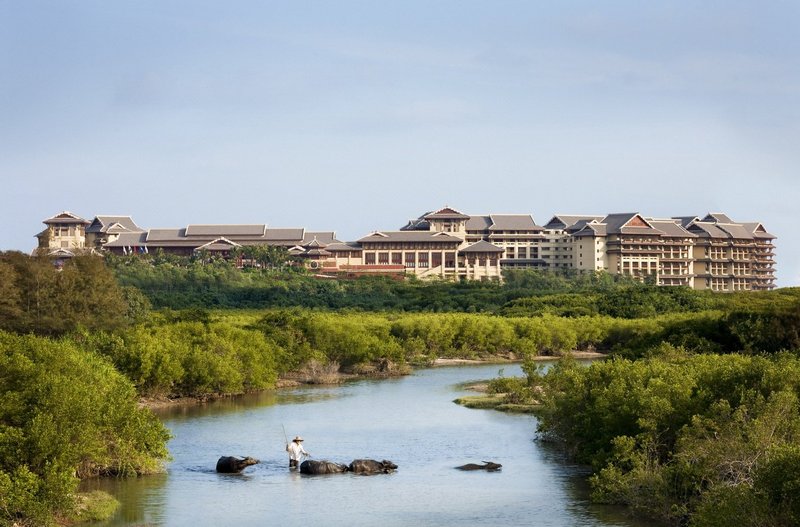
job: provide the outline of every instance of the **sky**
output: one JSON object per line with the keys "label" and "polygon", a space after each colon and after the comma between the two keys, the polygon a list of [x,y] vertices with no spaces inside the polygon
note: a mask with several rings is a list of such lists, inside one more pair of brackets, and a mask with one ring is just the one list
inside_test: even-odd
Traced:
{"label": "sky", "polygon": [[493,0],[357,1],[0,0],[0,250],[33,250],[44,220],[66,209],[90,220],[96,215],[130,215],[142,227],[182,227],[192,223],[252,223],[335,231],[340,240],[356,240],[375,230],[394,230],[425,212],[449,205],[467,214],[529,213],[542,225],[554,215],[636,212],[655,217],[690,216],[722,211],[737,221],[760,221],[776,237],[778,286],[800,286],[800,237],[795,226],[800,202],[800,5],[794,0],[674,2]]}

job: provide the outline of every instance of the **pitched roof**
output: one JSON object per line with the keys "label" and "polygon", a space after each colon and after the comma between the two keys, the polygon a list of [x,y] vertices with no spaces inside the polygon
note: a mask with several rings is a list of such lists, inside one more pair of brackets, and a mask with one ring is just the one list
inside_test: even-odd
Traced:
{"label": "pitched roof", "polygon": [[572,232],[572,236],[577,237],[583,237],[587,236],[596,237],[603,237],[607,236],[607,224],[599,223],[595,221],[589,222],[583,222],[583,227],[575,232]]}
{"label": "pitched roof", "polygon": [[492,225],[488,228],[491,230],[510,231],[539,231],[543,230],[541,226],[536,225],[532,216],[524,214],[490,214]]}
{"label": "pitched roof", "polygon": [[597,215],[574,215],[556,214],[544,226],[544,228],[555,230],[556,229],[565,229],[572,226],[576,223],[582,220],[589,221],[594,220],[599,221],[603,219],[603,216]]}
{"label": "pitched roof", "polygon": [[728,238],[728,233],[718,228],[715,224],[706,222],[694,221],[687,229],[695,233],[700,237],[705,238]]}
{"label": "pitched roof", "polygon": [[475,216],[470,216],[466,223],[466,231],[485,231],[489,229],[492,224],[492,218],[488,215],[479,215]]}
{"label": "pitched roof", "polygon": [[662,232],[664,236],[671,237],[689,238],[696,237],[696,235],[690,232],[683,227],[679,219],[665,219],[647,218],[647,220],[653,227]]}
{"label": "pitched roof", "polygon": [[744,239],[754,239],[754,234],[742,225],[733,223],[717,223],[716,226],[727,233],[731,238],[743,240]]}
{"label": "pitched roof", "polygon": [[211,236],[218,237],[263,237],[268,227],[264,224],[189,224],[185,230],[185,236],[190,237],[198,236],[205,237]]}
{"label": "pitched roof", "polygon": [[[582,230],[586,227],[587,224],[600,224],[599,220],[591,219],[582,219],[569,226],[564,230],[567,232],[573,234]],[[605,227],[605,224],[602,225]]]}
{"label": "pitched roof", "polygon": [[500,253],[504,252],[504,249],[483,240],[481,240],[464,248],[459,250],[459,253]]}
{"label": "pitched roof", "polygon": [[348,252],[361,251],[362,249],[358,243],[354,242],[348,242],[344,243],[338,242],[326,246],[326,250],[333,252]]}
{"label": "pitched roof", "polygon": [[196,251],[204,250],[215,251],[229,250],[233,248],[241,247],[241,245],[224,237],[220,237],[202,245],[201,245],[194,249]]}
{"label": "pitched roof", "polygon": [[414,230],[430,230],[430,224],[425,218],[428,214],[433,214],[433,211],[429,211],[416,218],[410,219],[406,225],[402,226],[399,230],[403,231]]}
{"label": "pitched roof", "polygon": [[424,219],[428,220],[433,219],[459,219],[468,220],[469,216],[453,208],[447,206],[437,211],[426,215],[425,214]]}
{"label": "pitched roof", "polygon": [[144,230],[133,221],[131,216],[123,216],[97,215],[86,229],[86,233],[118,233],[127,231],[132,232],[140,232]]}
{"label": "pitched roof", "polygon": [[149,229],[146,234],[146,241],[149,242],[176,241],[183,241],[186,239],[185,234],[185,229],[181,228],[156,228],[154,229]]}
{"label": "pitched roof", "polygon": [[734,223],[732,219],[725,214],[717,212],[718,213],[708,213],[701,221],[706,222],[729,223]]}
{"label": "pitched roof", "polygon": [[335,236],[335,232],[331,231],[323,231],[319,232],[315,231],[309,231],[305,232],[303,238],[301,242],[303,244],[307,243],[311,240],[318,240],[318,242],[325,246],[330,244],[339,242]]}
{"label": "pitched roof", "polygon": [[607,234],[627,234],[650,235],[658,235],[662,233],[654,228],[638,213],[614,213],[606,216],[602,221],[607,227]]}
{"label": "pitched roof", "polygon": [[122,247],[141,246],[146,245],[147,232],[127,232],[121,233],[118,238],[105,244],[104,247]]}
{"label": "pitched roof", "polygon": [[283,242],[294,241],[301,242],[304,238],[304,228],[267,228],[263,237],[266,242]]}
{"label": "pitched roof", "polygon": [[681,224],[684,228],[688,228],[688,226],[692,223],[696,221],[700,221],[699,217],[695,216],[676,216],[672,218],[678,220],[679,220]]}
{"label": "pitched roof", "polygon": [[750,231],[756,238],[763,239],[775,239],[776,237],[768,232],[763,225],[759,222],[747,222],[741,224]]}
{"label": "pitched roof", "polygon": [[87,225],[91,223],[90,222],[68,211],[63,211],[60,213],[55,215],[50,218],[43,220],[43,223],[48,224],[83,224]]}
{"label": "pitched roof", "polygon": [[463,241],[459,238],[445,233],[425,231],[378,231],[358,240],[359,243],[370,242],[398,242],[447,243],[447,242],[460,244]]}

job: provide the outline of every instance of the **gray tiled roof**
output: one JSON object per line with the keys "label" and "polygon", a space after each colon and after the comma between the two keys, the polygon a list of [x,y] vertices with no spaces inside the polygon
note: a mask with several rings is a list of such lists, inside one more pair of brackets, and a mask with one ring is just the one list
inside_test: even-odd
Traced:
{"label": "gray tiled roof", "polygon": [[267,228],[263,239],[268,242],[276,241],[294,241],[301,242],[304,238],[304,228]]}
{"label": "gray tiled roof", "polygon": [[685,228],[689,228],[687,227],[692,223],[696,221],[700,221],[698,216],[676,216],[672,218],[678,220],[679,220],[681,225]]}
{"label": "gray tiled roof", "polygon": [[583,227],[579,230],[571,234],[575,237],[595,236],[599,237],[603,237],[607,236],[607,227],[605,224],[594,222],[590,222],[588,223],[584,223]]}
{"label": "gray tiled roof", "polygon": [[603,216],[597,215],[575,215],[557,214],[550,219],[547,224],[545,224],[544,228],[556,230],[557,229],[565,229],[572,226],[576,223],[582,220],[589,221],[594,220],[599,221],[603,219]]}
{"label": "gray tiled roof", "polygon": [[485,231],[489,229],[492,224],[492,218],[488,215],[479,215],[475,216],[470,216],[466,223],[466,231]]}
{"label": "gray tiled roof", "polygon": [[706,222],[731,223],[736,223],[729,217],[723,213],[708,213],[701,221]]}
{"label": "gray tiled roof", "polygon": [[696,221],[691,224],[688,228],[690,231],[696,233],[699,237],[706,238],[715,238],[728,239],[728,233],[722,230],[712,223]]}
{"label": "gray tiled roof", "polygon": [[738,239],[753,239],[755,235],[742,225],[733,223],[717,223],[716,226],[730,235],[731,238]]}
{"label": "gray tiled roof", "polygon": [[651,226],[632,226],[628,224],[637,217],[647,222],[639,213],[614,213],[606,216],[602,221],[607,227],[607,234],[630,234],[653,235],[658,235],[662,233]]}
{"label": "gray tiled roof", "polygon": [[97,215],[86,229],[86,233],[105,233],[109,232],[113,233],[129,231],[130,232],[140,232],[144,230],[133,221],[131,216]]}
{"label": "gray tiled roof", "polygon": [[433,211],[429,211],[416,218],[410,219],[407,224],[400,228],[399,230],[403,231],[414,230],[430,230],[429,222],[425,218],[426,216],[435,212]]}
{"label": "gray tiled roof", "polygon": [[445,207],[435,212],[425,215],[424,219],[428,220],[433,219],[461,219],[468,220],[469,216],[451,207]]}
{"label": "gray tiled roof", "polygon": [[460,238],[446,234],[427,231],[381,231],[369,235],[358,240],[359,243],[370,242],[403,242],[442,243],[455,243],[459,244],[463,241]]}
{"label": "gray tiled roof", "polygon": [[185,236],[190,237],[198,236],[203,237],[263,237],[267,228],[265,224],[189,224],[185,230]]}
{"label": "gray tiled roof", "polygon": [[685,229],[680,223],[680,219],[663,219],[647,218],[647,221],[655,228],[662,232],[666,237],[673,237],[690,238],[697,236]]}
{"label": "gray tiled roof", "polygon": [[362,249],[360,245],[355,242],[350,242],[344,243],[338,242],[340,243],[333,243],[326,246],[326,250],[333,252],[346,252],[361,251]]}
{"label": "gray tiled roof", "polygon": [[194,250],[229,250],[232,248],[241,247],[241,245],[233,241],[227,239],[223,237],[221,237],[199,246]]}
{"label": "gray tiled roof", "polygon": [[62,211],[62,212],[54,216],[43,221],[43,223],[48,224],[84,224],[88,225],[90,222],[68,211]]}
{"label": "gray tiled roof", "polygon": [[304,244],[308,243],[316,238],[321,245],[326,246],[330,244],[339,242],[335,236],[335,232],[331,231],[315,232],[309,231],[304,233],[304,236],[301,243]]}
{"label": "gray tiled roof", "polygon": [[504,252],[504,249],[483,240],[481,240],[464,248],[459,250],[459,253],[500,253]]}
{"label": "gray tiled roof", "polygon": [[146,234],[146,242],[177,241],[181,241],[185,240],[185,229],[181,228],[158,228],[154,229],[149,229]]}
{"label": "gray tiled roof", "polygon": [[104,244],[104,247],[118,247],[141,246],[146,245],[147,232],[124,232],[126,233],[121,233],[119,237],[113,241]]}
{"label": "gray tiled roof", "polygon": [[776,237],[765,229],[761,223],[757,222],[748,222],[741,224],[746,228],[757,238],[762,239],[775,239]]}
{"label": "gray tiled roof", "polygon": [[492,223],[490,230],[501,230],[506,231],[510,230],[517,231],[539,231],[543,230],[542,227],[536,225],[532,216],[523,214],[492,214],[490,216]]}

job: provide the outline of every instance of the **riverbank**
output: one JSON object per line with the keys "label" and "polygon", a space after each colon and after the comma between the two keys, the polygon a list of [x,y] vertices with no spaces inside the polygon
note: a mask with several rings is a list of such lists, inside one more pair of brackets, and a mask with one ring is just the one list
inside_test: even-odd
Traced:
{"label": "riverbank", "polygon": [[[293,388],[306,385],[334,385],[360,379],[392,378],[410,374],[414,370],[408,365],[398,365],[383,361],[377,364],[362,366],[349,372],[335,371],[315,367],[288,373],[276,381],[275,389]],[[194,397],[174,397],[164,396],[142,397],[139,402],[140,406],[155,410],[169,407],[202,404],[218,400],[239,397],[244,393],[236,394],[205,394]],[[509,364],[522,362],[518,358],[511,356],[492,356],[479,359],[445,358],[437,358],[424,367],[443,367],[465,365]],[[503,403],[495,400],[500,395],[485,395],[468,397],[455,400],[460,404],[472,408],[500,409]],[[600,359],[608,356],[603,353],[587,351],[573,351],[570,356],[579,359]],[[533,361],[554,361],[560,359],[560,356],[536,356]],[[487,383],[478,383],[468,388],[477,391],[486,391]],[[505,408],[506,411],[529,411],[526,409],[513,409]]]}
{"label": "riverbank", "polygon": [[[521,403],[517,401],[518,397],[513,394],[504,392],[490,393],[490,381],[481,381],[462,385],[463,389],[479,393],[479,395],[465,396],[456,399],[452,402],[471,409],[494,410],[513,413],[534,413],[540,405],[535,399],[529,402]],[[570,354],[574,359],[600,359],[607,358],[606,354],[588,351],[575,351]],[[562,357],[550,356],[537,356],[534,361],[546,361],[557,360]],[[448,362],[439,364],[446,365],[459,364],[459,362]]]}
{"label": "riverbank", "polygon": [[[521,359],[510,357],[496,356],[491,358],[479,359],[439,358],[435,359],[430,366],[436,367],[443,366],[468,365],[499,364],[508,363],[520,363]],[[579,359],[597,359],[606,358],[608,354],[591,351],[572,351],[569,355],[574,358]],[[541,355],[533,358],[534,361],[554,361],[559,360],[563,356]]]}

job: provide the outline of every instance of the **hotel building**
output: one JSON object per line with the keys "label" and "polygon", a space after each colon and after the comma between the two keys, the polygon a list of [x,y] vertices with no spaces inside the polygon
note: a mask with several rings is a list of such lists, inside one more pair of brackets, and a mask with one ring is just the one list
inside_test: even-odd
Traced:
{"label": "hotel building", "polygon": [[660,285],[719,291],[766,290],[775,288],[774,237],[758,222],[737,223],[723,213],[711,213],[703,217],[652,218],[638,213],[618,213],[606,215],[555,215],[543,226],[538,226],[530,214],[500,214],[468,215],[449,206],[423,214],[397,230],[375,231],[353,242],[341,242],[332,231],[307,231],[303,228],[273,228],[263,224],[230,225],[191,224],[184,228],[141,229],[129,216],[96,216],[92,222],[66,211],[43,221],[48,228],[38,234],[40,252],[66,258],[78,251],[94,251],[118,254],[137,254],[158,251],[187,257],[199,253],[229,258],[235,253],[241,260],[243,247],[264,245],[285,248],[293,258],[320,275],[356,276],[366,274],[411,275],[424,279],[500,280],[504,269],[570,269],[589,272],[601,271],[651,280]]}

